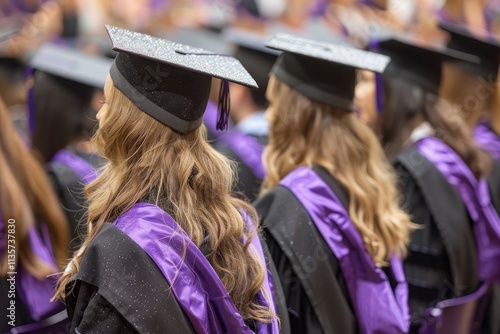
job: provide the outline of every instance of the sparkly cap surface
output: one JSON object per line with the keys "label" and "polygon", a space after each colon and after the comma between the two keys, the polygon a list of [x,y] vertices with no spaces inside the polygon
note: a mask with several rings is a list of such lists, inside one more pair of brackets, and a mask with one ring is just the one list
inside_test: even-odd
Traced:
{"label": "sparkly cap surface", "polygon": [[266,43],[267,47],[283,51],[276,62],[271,73],[278,79],[308,98],[314,101],[345,110],[354,110],[353,102],[357,68],[382,73],[390,61],[390,57],[357,49],[344,45],[315,41],[284,34],[277,34]]}
{"label": "sparkly cap surface", "polygon": [[106,26],[113,48],[118,54],[111,68],[110,73],[114,86],[122,92],[136,106],[142,111],[161,123],[181,133],[187,134],[201,126],[211,90],[212,77],[222,79],[219,100],[219,115],[217,123],[217,129],[223,129],[227,127],[229,107],[229,89],[228,80],[254,89],[258,87],[255,81],[238,60],[228,55],[214,53],[203,49],[177,43],[164,39],[111,26]]}
{"label": "sparkly cap surface", "polygon": [[217,54],[203,49],[177,43],[164,39],[107,25],[106,27],[112,43],[113,50],[130,54],[145,58],[177,67],[197,73],[230,81],[250,87],[257,88],[257,84],[237,59],[223,54]]}
{"label": "sparkly cap surface", "polygon": [[314,59],[323,60],[345,66],[354,68],[367,70],[379,73],[383,72],[390,61],[389,57],[370,52],[363,51],[346,45],[323,42],[306,39],[286,34],[277,34],[267,41],[266,46],[275,49],[312,58],[311,63]]}

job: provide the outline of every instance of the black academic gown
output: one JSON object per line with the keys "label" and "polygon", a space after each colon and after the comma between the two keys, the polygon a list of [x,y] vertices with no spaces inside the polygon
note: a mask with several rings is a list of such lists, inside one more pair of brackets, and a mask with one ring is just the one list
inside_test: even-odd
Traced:
{"label": "black academic gown", "polygon": [[[71,334],[83,333],[87,334],[98,333],[116,334],[139,333],[195,333],[188,319],[183,312],[173,294],[167,281],[155,263],[143,249],[114,225],[107,223],[92,243],[84,256],[80,269],[74,280],[74,290],[69,289],[72,284],[68,286],[67,310],[71,323]],[[286,334],[290,333],[289,323],[280,282],[273,280],[277,312],[282,322],[281,333]],[[273,277],[278,277],[274,265],[268,260],[268,266]],[[269,259],[268,249],[264,247],[265,257]],[[254,323],[246,323],[254,331]]]}
{"label": "black academic gown", "polygon": [[395,163],[395,167],[399,178],[400,189],[404,207],[411,216],[413,221],[421,228],[414,231],[411,235],[407,258],[404,264],[404,268],[409,287],[409,300],[412,323],[411,333],[417,333],[423,312],[434,305],[439,301],[464,295],[474,292],[478,287],[478,274],[477,254],[471,220],[459,194],[434,165],[427,160],[413,147],[401,153]]}
{"label": "black academic gown", "polygon": [[[69,223],[70,223],[71,239],[70,250],[73,252],[79,248],[82,242],[82,236],[86,231],[86,226],[87,202],[84,190],[85,186],[79,176],[67,165],[56,162],[49,162],[46,166],[47,173]],[[79,156],[92,166],[96,170],[100,168],[106,163],[106,159],[94,154],[78,153]]]}
{"label": "black academic gown", "polygon": [[87,209],[86,197],[84,191],[84,186],[80,179],[74,171],[66,165],[54,162],[51,162],[46,165],[46,169],[54,190],[69,223],[71,235],[71,241],[70,248],[71,252],[76,251],[80,246],[82,242],[82,236],[86,230],[85,225]]}
{"label": "black academic gown", "polygon": [[[278,185],[254,203],[257,210],[262,219],[262,224],[265,230],[265,236],[283,288],[288,309],[292,333],[324,334],[341,334],[360,333],[347,288],[338,261],[315,226],[306,210],[296,197],[285,187]],[[348,209],[348,195],[338,182],[333,178],[323,168],[315,167],[314,171],[324,180],[345,206]],[[394,290],[395,282],[389,267],[384,269]]]}
{"label": "black academic gown", "polygon": [[85,254],[79,271],[74,280],[74,288],[71,292],[68,285],[67,309],[71,324],[70,334],[80,333],[91,334],[95,333],[118,334],[138,333],[142,334],[151,333],[195,333],[189,322],[176,300],[167,281],[152,259],[136,243],[120,230],[111,224],[106,224],[92,243]]}
{"label": "black academic gown", "polygon": [[[257,198],[259,192],[262,180],[256,176],[250,167],[242,161],[241,157],[228,146],[219,141],[214,144],[216,149],[231,160],[237,162],[237,172],[238,182],[234,189],[235,195],[241,198],[253,201]],[[263,146],[267,145],[268,140],[267,136],[254,136]]]}
{"label": "black academic gown", "polygon": [[[487,334],[496,334],[500,333],[500,285],[497,284],[492,287],[491,300],[488,312],[485,320],[485,324],[484,329],[482,333]],[[495,160],[493,164],[493,169],[488,181],[492,202],[497,212],[500,214],[500,160]]]}

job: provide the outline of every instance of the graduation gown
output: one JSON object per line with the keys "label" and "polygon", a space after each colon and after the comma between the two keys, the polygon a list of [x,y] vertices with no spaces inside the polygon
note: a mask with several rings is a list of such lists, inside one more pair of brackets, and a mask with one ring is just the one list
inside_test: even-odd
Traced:
{"label": "graduation gown", "polygon": [[56,195],[70,225],[71,237],[70,250],[73,252],[79,248],[82,242],[81,237],[85,231],[83,224],[86,219],[86,197],[84,193],[84,185],[76,173],[68,166],[58,163],[47,163],[46,169]]}
{"label": "graduation gown", "polygon": [[[40,279],[33,275],[18,261],[15,269],[9,266],[7,276],[0,277],[0,292],[2,296],[0,300],[0,306],[4,312],[0,322],[0,333],[25,333],[40,334],[64,331],[68,323],[64,306],[60,301],[50,302],[58,276],[51,276]],[[37,226],[29,228],[28,237],[32,252],[40,259],[53,267],[55,272],[56,262],[53,256],[53,252],[47,227],[41,223]],[[3,242],[7,240],[5,228],[6,224],[0,220],[0,257],[3,258],[7,253],[11,254],[13,244],[8,245]]]}
{"label": "graduation gown", "polygon": [[101,333],[105,332],[110,334],[147,333],[195,333],[172,293],[170,286],[152,259],[133,241],[124,233],[108,222],[93,241],[84,256],[80,269],[73,282],[74,289],[70,289],[66,302],[69,318],[71,322],[70,333]]}
{"label": "graduation gown", "polygon": [[[128,228],[138,214],[134,213],[124,221],[112,224],[107,223],[94,240],[85,254],[79,271],[68,288],[67,308],[71,323],[71,333],[98,333],[106,329],[106,333],[197,333],[189,317],[189,312],[197,312],[196,319],[206,319],[197,323],[199,327],[207,318],[212,319],[216,305],[208,306],[208,313],[202,305],[190,304],[194,301],[200,302],[199,296],[205,295],[198,280],[210,282],[209,277],[197,276],[195,287],[180,282],[173,287],[169,285],[170,277],[167,281],[165,269],[171,272],[176,270],[167,268],[160,258],[165,255],[156,253],[161,251],[162,244],[145,246],[135,240],[139,235]],[[183,281],[189,282],[195,276],[201,273],[189,268],[187,277],[182,264],[175,276],[180,275]],[[169,259],[175,263],[175,257],[170,252],[177,247],[175,239],[169,239],[169,246],[164,249]],[[282,300],[279,282],[273,284],[276,300]],[[136,206],[143,215],[151,212],[147,205]],[[183,298],[190,300],[189,305],[175,298],[181,290]],[[161,237],[157,230],[158,226],[153,224],[149,233]],[[189,250],[185,255],[186,263],[191,263],[192,254]],[[277,306],[277,314],[284,312],[285,306]],[[205,256],[209,253],[203,245],[200,249]],[[189,287],[194,290],[187,295],[184,289]],[[203,261],[197,260],[197,266],[204,266]],[[148,224],[148,217],[145,221],[137,222],[137,224]],[[250,328],[254,328],[255,323],[246,323]],[[290,333],[284,325],[282,333]],[[212,293],[205,289],[210,299]],[[284,322],[289,323],[285,316]],[[142,228],[136,230],[141,233]],[[189,310],[186,314],[186,306]]]}
{"label": "graduation gown", "polygon": [[[360,333],[354,309],[349,294],[347,286],[338,261],[313,222],[309,214],[301,203],[288,188],[278,185],[254,203],[261,218],[270,252],[277,269],[287,302],[292,333]],[[348,208],[348,196],[340,184],[323,169],[315,166],[314,170],[318,175],[338,197],[344,206]],[[393,289],[396,284],[391,271],[388,267],[384,270]]]}
{"label": "graduation gown", "polygon": [[[491,300],[488,312],[485,321],[483,333],[491,334],[495,334],[500,333],[500,317],[498,316],[500,313],[500,285],[497,284],[492,287]],[[489,187],[493,204],[497,212],[500,213],[500,160],[494,160],[493,165],[493,169],[491,174],[488,180]]]}
{"label": "graduation gown", "polygon": [[416,148],[411,148],[401,153],[395,163],[404,207],[413,219],[413,222],[421,227],[412,233],[408,250],[408,256],[405,262],[405,272],[409,287],[409,300],[412,323],[411,332],[417,333],[421,318],[425,310],[442,300],[461,296],[474,292],[478,287],[478,269],[476,245],[471,220],[459,195],[437,168],[419,153]]}
{"label": "graduation gown", "polygon": [[78,249],[82,242],[81,238],[86,230],[84,223],[86,222],[87,203],[84,188],[87,184],[95,178],[97,174],[94,174],[89,177],[82,176],[90,172],[93,173],[105,164],[105,159],[93,154],[81,153],[74,153],[66,150],[64,159],[54,159],[46,165],[46,169],[56,194],[70,224],[71,238],[70,250],[74,251]]}

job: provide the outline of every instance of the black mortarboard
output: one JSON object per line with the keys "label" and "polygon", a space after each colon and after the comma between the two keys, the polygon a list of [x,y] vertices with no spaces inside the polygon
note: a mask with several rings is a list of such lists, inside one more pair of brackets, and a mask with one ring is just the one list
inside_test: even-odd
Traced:
{"label": "black mortarboard", "polygon": [[389,57],[365,51],[342,45],[314,41],[283,34],[277,34],[265,44],[271,48],[284,51],[279,57],[273,68],[272,73],[280,80],[310,99],[346,110],[354,110],[353,101],[356,82],[356,69],[363,69],[380,73],[384,71],[390,60]]}
{"label": "black mortarboard", "polygon": [[223,34],[225,38],[236,46],[233,56],[239,60],[257,82],[259,88],[251,91],[254,102],[259,106],[264,106],[267,101],[265,96],[269,79],[269,75],[274,64],[277,58],[281,52],[276,50],[270,49],[265,46],[266,39],[261,35],[251,32],[235,29],[227,29]]}
{"label": "black mortarboard", "polygon": [[52,75],[78,83],[98,88],[103,88],[112,62],[111,60],[104,57],[100,57],[86,54],[75,49],[52,44],[46,44],[39,49],[32,59],[30,63],[31,68],[45,72]]}
{"label": "black mortarboard", "polygon": [[372,50],[388,56],[392,59],[389,66],[397,68],[397,75],[405,78],[428,91],[437,94],[441,83],[442,66],[443,62],[456,62],[460,61],[467,62],[480,62],[477,57],[453,50],[443,47],[426,45],[414,39],[394,34],[389,34],[384,37],[372,40],[371,45]]}
{"label": "black mortarboard", "polygon": [[461,68],[469,72],[483,76],[485,78],[492,78],[494,82],[496,82],[500,63],[500,43],[487,32],[477,31],[473,33],[464,26],[448,23],[440,23],[440,28],[450,33],[450,39],[448,43],[449,48],[474,55],[480,58],[480,63],[478,64],[467,62],[463,62],[457,63]]}
{"label": "black mortarboard", "polygon": [[[111,60],[107,58],[89,55],[72,48],[51,44],[45,44],[36,52],[29,65],[29,75],[33,75],[34,70],[44,72],[57,78],[61,87],[77,94],[85,95],[94,88],[103,88],[112,62]],[[32,132],[35,130],[35,112],[34,89],[32,86],[28,92],[29,125]]]}
{"label": "black mortarboard", "polygon": [[141,110],[160,122],[181,133],[188,133],[199,127],[202,123],[204,114],[209,97],[212,77],[221,78],[224,87],[221,91],[219,106],[221,110],[217,128],[221,129],[227,126],[229,108],[227,80],[253,88],[258,88],[255,81],[236,58],[223,54],[217,54],[204,50],[139,33],[111,26],[106,26],[113,45],[114,50],[119,52],[110,70],[110,74],[115,86]]}

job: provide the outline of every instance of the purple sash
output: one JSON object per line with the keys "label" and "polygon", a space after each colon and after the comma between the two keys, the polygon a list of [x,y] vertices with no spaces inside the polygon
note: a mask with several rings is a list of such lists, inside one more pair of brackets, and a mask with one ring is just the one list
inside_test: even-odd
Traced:
{"label": "purple sash", "polygon": [[243,133],[236,128],[233,128],[225,134],[218,138],[226,145],[241,159],[241,161],[251,169],[253,173],[258,179],[263,180],[265,176],[265,169],[262,162],[262,154],[265,146],[255,137]]}
{"label": "purple sash", "polygon": [[84,159],[77,155],[67,150],[63,149],[55,154],[51,161],[51,162],[55,162],[60,163],[67,166],[72,169],[81,180],[84,185],[86,185],[95,180],[97,176],[97,171]]}
{"label": "purple sash", "polygon": [[420,140],[415,143],[418,151],[435,166],[445,177],[448,181],[458,192],[470,216],[474,223],[474,231],[479,260],[479,280],[500,282],[500,238],[500,219],[492,204],[488,188],[487,180],[483,179],[477,180],[471,171],[459,156],[447,145],[435,137],[427,137]]}
{"label": "purple sash", "polygon": [[[219,278],[206,258],[175,221],[165,212],[157,206],[147,203],[138,203],[116,220],[114,224],[135,242],[149,255],[159,268],[171,286],[176,299],[197,333],[253,333],[246,325],[244,321]],[[258,333],[267,334],[278,334],[278,323],[274,320],[271,324],[258,324]],[[267,296],[272,296],[269,283],[268,276],[263,288]],[[252,245],[259,250],[259,255],[264,254],[261,252],[260,241],[254,239]],[[261,301],[265,299],[261,291],[258,297]],[[269,301],[273,310],[275,310],[272,297]]]}
{"label": "purple sash", "polygon": [[[207,104],[203,120],[203,122],[210,133],[216,138],[218,138],[223,132],[219,130],[217,130],[218,110],[218,106],[216,104],[209,100]],[[232,129],[232,125],[230,121],[228,124],[228,129]]]}
{"label": "purple sash", "polygon": [[347,212],[338,198],[326,183],[311,169],[304,167],[299,167],[286,176],[280,183],[291,191],[297,198],[308,212],[315,225],[338,260],[354,309],[361,332],[366,334],[399,333],[407,333],[409,328],[408,290],[402,266],[401,260],[394,255],[391,260],[391,268],[398,284],[394,294],[386,276],[382,269],[376,267],[362,240],[361,236],[352,223]]}
{"label": "purple sash", "polygon": [[500,136],[498,135],[489,127],[487,123],[479,123],[475,129],[473,135],[476,142],[480,147],[487,151],[496,159],[500,160]]}
{"label": "purple sash", "polygon": [[[19,266],[17,272],[16,282],[19,286],[17,292],[26,305],[33,320],[38,321],[42,320],[50,316],[63,309],[64,305],[60,302],[50,302],[50,299],[53,297],[58,275],[49,276],[41,281],[36,278],[26,271],[23,267]],[[50,246],[50,238],[48,230],[46,226],[42,224],[41,229],[42,235],[39,235],[35,228],[30,228],[29,233],[30,246],[36,256],[48,264],[54,266],[54,273],[58,270],[54,259],[54,255]]]}
{"label": "purple sash", "polygon": [[[29,312],[30,316],[34,321],[38,322],[47,318],[64,309],[64,305],[60,301],[50,302],[54,294],[55,286],[58,279],[57,275],[51,276],[41,280],[38,279],[21,266],[17,266],[16,270],[9,270],[9,272],[16,272],[15,279],[17,287],[16,292],[24,303]],[[28,235],[31,249],[35,255],[46,263],[54,267],[54,272],[58,271],[51,245],[49,233],[46,225],[41,224],[41,236],[37,231],[35,227],[30,228]],[[2,219],[0,209],[0,258],[3,257],[7,249],[7,245],[4,241],[7,239],[5,225]],[[31,324],[35,329],[37,324]]]}
{"label": "purple sash", "polygon": [[[36,278],[20,265],[12,272],[18,272],[15,274],[17,287],[16,292],[19,296],[26,306],[32,319],[37,322],[42,320],[64,309],[64,305],[60,302],[49,302],[53,296],[56,283],[58,278],[56,275],[48,277],[42,280]],[[42,235],[39,235],[34,227],[29,230],[29,240],[32,251],[35,255],[48,264],[54,266],[54,273],[57,269],[52,250],[50,246],[50,238],[46,225],[41,226]],[[4,242],[6,239],[6,232],[4,227],[4,223],[0,219],[0,241],[1,239],[0,257],[3,257],[7,248]],[[7,296],[2,297],[7,299]]]}

